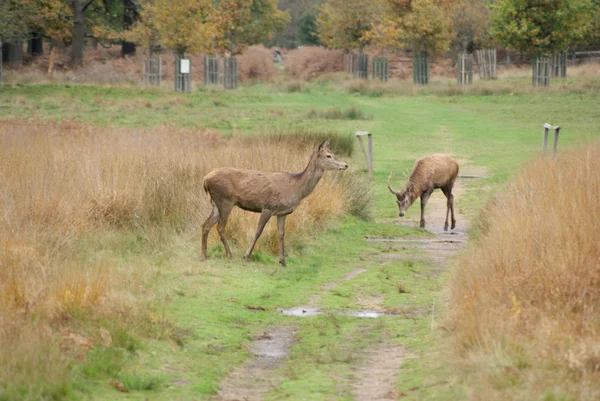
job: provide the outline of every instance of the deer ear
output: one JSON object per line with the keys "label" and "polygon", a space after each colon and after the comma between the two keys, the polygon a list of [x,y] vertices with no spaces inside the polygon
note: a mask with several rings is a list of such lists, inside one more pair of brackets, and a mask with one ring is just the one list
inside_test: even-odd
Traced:
{"label": "deer ear", "polygon": [[321,150],[324,148],[329,147],[330,141],[330,139],[328,139],[322,143],[319,147],[318,149]]}

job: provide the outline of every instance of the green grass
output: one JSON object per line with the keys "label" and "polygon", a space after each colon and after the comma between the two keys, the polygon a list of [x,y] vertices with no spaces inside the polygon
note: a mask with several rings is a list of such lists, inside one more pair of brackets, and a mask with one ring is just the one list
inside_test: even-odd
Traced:
{"label": "green grass", "polygon": [[[199,263],[199,238],[174,233],[161,247],[155,247],[134,232],[124,236],[92,238],[80,248],[98,247],[123,262],[143,260],[154,273],[145,290],[154,311],[152,320],[132,333],[111,331],[115,345],[109,349],[94,348],[73,374],[74,390],[56,392],[56,399],[87,399],[100,400],[131,399],[174,400],[207,399],[216,393],[220,379],[249,356],[246,346],[267,327],[285,324],[297,325],[299,335],[287,361],[280,369],[283,380],[280,386],[266,398],[298,400],[353,399],[337,378],[350,378],[353,363],[362,349],[383,338],[404,345],[415,358],[405,361],[397,389],[409,399],[461,399],[461,388],[430,378],[449,376],[437,357],[442,334],[430,331],[430,313],[407,318],[359,319],[332,314],[337,310],[357,309],[355,298],[381,296],[385,307],[427,311],[439,299],[446,275],[422,274],[430,268],[423,260],[394,261],[382,266],[375,256],[386,250],[383,245],[365,242],[364,237],[428,236],[427,231],[390,224],[397,218],[397,208],[385,184],[388,174],[394,172],[394,186],[399,187],[415,159],[431,152],[449,152],[461,161],[461,172],[479,171],[488,178],[466,182],[466,195],[456,199],[459,226],[475,215],[500,186],[516,173],[523,162],[540,153],[542,126],[545,122],[562,126],[559,149],[596,137],[600,131],[600,97],[593,93],[554,93],[543,90],[514,94],[427,93],[408,96],[391,96],[385,93],[367,96],[328,86],[312,86],[310,91],[277,92],[264,85],[247,86],[233,92],[199,91],[189,95],[146,89],[40,85],[5,85],[0,88],[0,114],[5,118],[70,119],[102,126],[152,127],[164,124],[215,129],[226,136],[285,131],[333,133],[350,139],[355,131],[373,132],[375,181],[372,188],[375,221],[367,222],[349,217],[316,234],[311,241],[288,256],[288,269],[279,268],[275,258],[257,249],[253,263],[224,259],[221,245],[209,249],[209,262]],[[281,317],[275,308],[306,304],[314,294],[321,295],[319,306],[330,313],[312,318],[298,319]],[[311,111],[332,109],[358,109],[372,120],[307,118]],[[368,271],[322,295],[320,287],[359,267]],[[349,162],[352,170],[367,171],[362,152],[354,152]],[[419,215],[417,203],[409,209],[409,220]],[[114,380],[120,381],[128,393],[116,391]],[[251,310],[247,306],[262,306],[266,311]],[[0,400],[9,400],[0,389]]]}

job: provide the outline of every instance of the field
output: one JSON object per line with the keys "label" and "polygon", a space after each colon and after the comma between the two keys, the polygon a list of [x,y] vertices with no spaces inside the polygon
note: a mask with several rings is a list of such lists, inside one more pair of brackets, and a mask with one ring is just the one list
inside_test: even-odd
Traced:
{"label": "field", "polygon": [[[469,309],[455,300],[470,279],[464,268],[479,269],[468,244],[452,270],[449,249],[437,250],[388,240],[432,241],[492,235],[493,205],[518,197],[528,187],[506,188],[540,152],[543,123],[560,124],[559,154],[586,144],[596,156],[600,123],[599,80],[586,74],[563,80],[549,89],[532,90],[523,74],[462,90],[443,80],[421,90],[403,82],[391,82],[389,87],[353,81],[335,74],[311,82],[250,83],[233,92],[201,88],[186,96],[161,89],[61,84],[22,84],[0,86],[0,191],[3,219],[0,223],[0,301],[6,306],[0,313],[0,400],[52,399],[129,400],[251,399],[330,400],[364,399],[369,377],[379,376],[389,399],[593,399],[598,393],[597,322],[577,323],[571,333],[583,333],[582,345],[565,350],[594,356],[587,359],[573,354],[573,367],[562,369],[563,359],[545,361],[543,353],[561,341],[558,335],[538,352],[522,353],[525,363],[499,347],[485,353],[502,341],[475,331],[468,323],[494,320],[470,317],[463,327],[457,314]],[[210,208],[200,180],[213,167],[228,165],[301,172],[317,140],[332,136],[332,149],[351,166],[348,172],[327,174],[313,195],[287,219],[288,268],[278,267],[276,226],[271,221],[250,262],[241,259],[253,235],[258,216],[236,211],[228,227],[234,258],[228,261],[215,233],[210,237],[208,262],[199,262],[201,226]],[[435,192],[428,206],[428,231],[418,228],[418,200],[401,219],[385,181],[392,171],[394,187],[400,188],[416,157],[438,152],[449,152],[461,163],[461,174],[481,177],[461,180],[456,191],[457,235],[441,235],[439,218],[445,211],[443,194]],[[364,158],[353,137],[356,130],[373,133],[375,182],[367,181]],[[277,308],[317,308],[323,313],[312,317],[283,316]],[[269,350],[269,344],[287,356],[273,365],[255,357]],[[598,192],[589,192],[577,209],[594,211]],[[525,310],[527,286],[507,301]],[[590,273],[589,299],[597,302],[597,268]],[[385,314],[382,318],[357,318],[347,313],[367,310]],[[575,241],[567,248],[588,247],[592,266],[597,246]],[[577,219],[585,236],[599,235],[597,223],[585,226]],[[545,199],[552,190],[541,186],[526,197]],[[511,225],[493,239],[500,245],[508,241]],[[525,335],[515,323],[510,335]],[[490,220],[478,215],[491,207]],[[485,279],[469,288],[485,289]],[[564,271],[552,283],[564,282]],[[505,286],[512,278],[498,278]]]}

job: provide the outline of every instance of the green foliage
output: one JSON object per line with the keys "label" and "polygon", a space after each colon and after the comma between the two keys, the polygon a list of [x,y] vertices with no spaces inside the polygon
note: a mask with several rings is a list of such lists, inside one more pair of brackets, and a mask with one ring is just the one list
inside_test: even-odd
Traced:
{"label": "green foliage", "polygon": [[583,42],[587,39],[593,26],[594,6],[591,0],[533,0],[529,1],[517,0],[498,0],[492,6],[492,34],[506,47],[530,54],[549,54],[559,51],[566,50],[568,46]]}
{"label": "green foliage", "polygon": [[299,43],[303,45],[319,46],[322,44],[320,39],[318,35],[317,22],[317,10],[310,10],[305,13],[301,18],[299,24]]}

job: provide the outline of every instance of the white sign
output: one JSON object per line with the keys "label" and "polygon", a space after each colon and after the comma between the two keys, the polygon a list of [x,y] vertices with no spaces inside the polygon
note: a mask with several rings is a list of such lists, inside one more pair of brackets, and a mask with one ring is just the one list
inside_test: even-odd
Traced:
{"label": "white sign", "polygon": [[190,72],[190,60],[188,59],[181,59],[180,62],[180,73],[185,74],[189,74]]}

